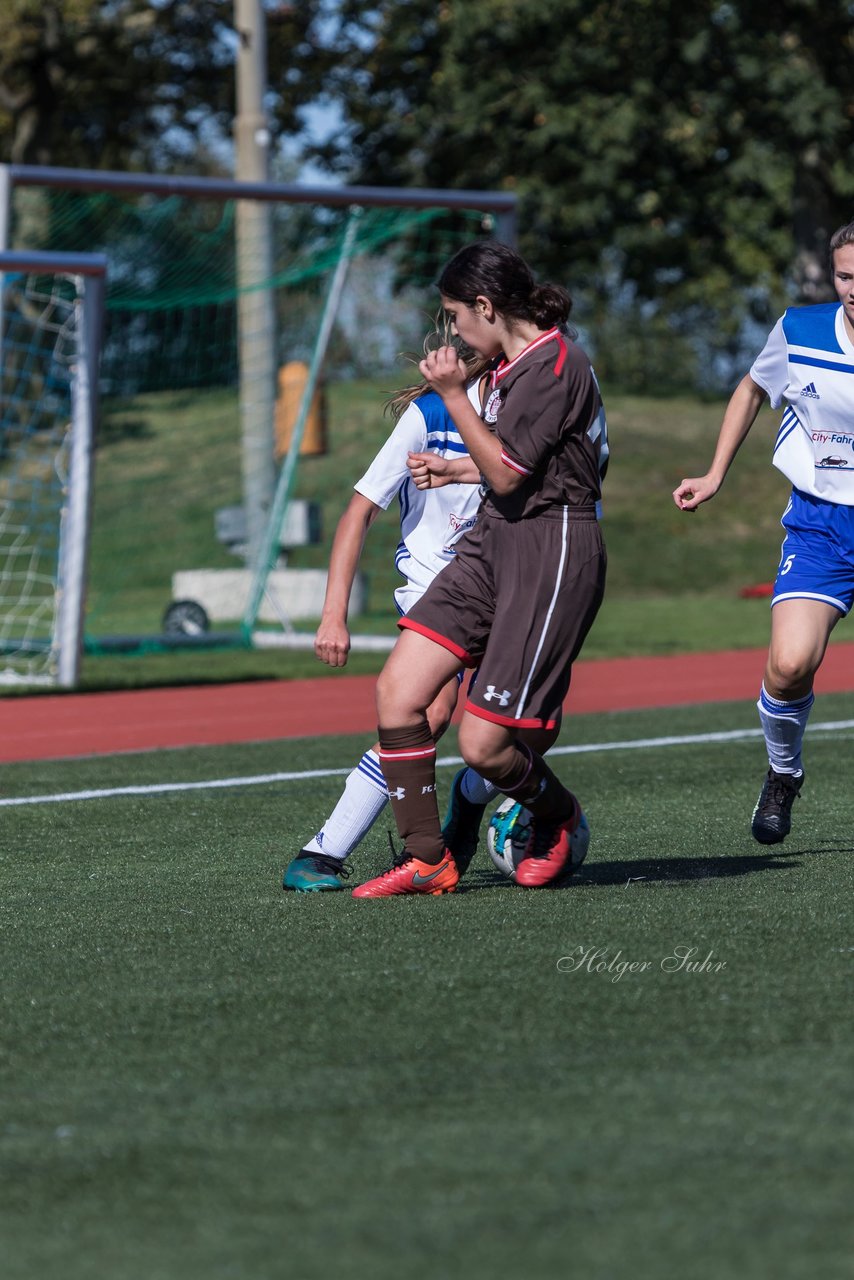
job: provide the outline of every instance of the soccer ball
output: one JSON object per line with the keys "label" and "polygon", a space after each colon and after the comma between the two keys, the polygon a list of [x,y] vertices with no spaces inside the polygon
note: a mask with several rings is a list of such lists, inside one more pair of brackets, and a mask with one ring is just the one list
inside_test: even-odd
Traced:
{"label": "soccer ball", "polygon": [[[516,866],[523,856],[531,833],[532,817],[529,811],[511,798],[506,798],[492,816],[487,831],[487,846],[490,857],[498,870],[512,881],[516,882]],[[581,866],[587,853],[590,839],[590,830],[586,817],[582,811],[579,823],[570,840],[570,857],[564,875],[571,874]]]}

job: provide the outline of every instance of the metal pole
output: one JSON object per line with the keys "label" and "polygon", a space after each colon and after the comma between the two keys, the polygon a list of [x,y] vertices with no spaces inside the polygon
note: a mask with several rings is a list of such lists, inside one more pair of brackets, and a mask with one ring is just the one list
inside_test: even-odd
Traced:
{"label": "metal pole", "polygon": [[7,164],[0,164],[0,253],[9,250],[9,240],[11,216],[11,196],[12,184],[10,168]]}
{"label": "metal pole", "polygon": [[517,202],[516,195],[498,191],[436,188],[310,185],[266,182],[242,182],[209,178],[160,175],[13,164],[8,166],[14,186],[54,186],[69,190],[116,191],[222,199],[249,199],[281,203],[318,203],[347,208],[354,205],[415,208],[438,207],[490,212],[514,211]]}
{"label": "metal pole", "polygon": [[[239,295],[238,306],[239,403],[241,424],[243,493],[247,532],[247,564],[254,564],[259,553],[275,487],[274,429],[275,371],[275,320],[273,292],[268,285],[273,273],[271,208],[266,202],[238,200],[236,207],[236,246]],[[236,64],[237,112],[234,125],[235,149],[235,176],[238,181],[266,183],[268,179],[269,134],[263,103],[266,84],[266,37],[264,11],[260,0],[234,0],[235,26],[239,40]]]}
{"label": "metal pole", "polygon": [[269,572],[274,567],[278,557],[279,543],[290,496],[306,423],[336,316],[350,261],[352,248],[362,210],[357,208],[351,210],[345,230],[339,255],[324,304],[321,322],[288,451],[280,471],[275,494],[260,553],[257,558],[243,619],[244,638],[249,638],[256,623]]}
{"label": "metal pole", "polygon": [[[0,253],[8,251],[11,219],[11,204],[12,182],[9,166],[3,163],[0,167]],[[5,274],[0,273],[0,413],[5,413],[5,400],[2,375],[5,364],[4,347],[4,328]]]}
{"label": "metal pole", "polygon": [[515,205],[511,208],[500,210],[496,216],[496,225],[497,239],[513,248],[517,247],[518,233],[516,210]]}
{"label": "metal pole", "polygon": [[98,364],[104,301],[104,275],[76,277],[77,295],[75,306],[78,341],[78,355],[72,375],[71,391],[72,423],[68,476],[61,521],[58,607],[57,611],[58,681],[62,687],[73,688],[78,683],[83,635],[92,494],[94,443],[97,420],[98,390]]}

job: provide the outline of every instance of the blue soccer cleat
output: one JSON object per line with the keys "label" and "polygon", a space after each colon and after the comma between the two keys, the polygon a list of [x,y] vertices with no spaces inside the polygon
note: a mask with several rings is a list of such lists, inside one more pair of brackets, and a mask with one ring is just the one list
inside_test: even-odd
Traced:
{"label": "blue soccer cleat", "polygon": [[350,870],[344,864],[344,860],[313,852],[303,849],[286,868],[283,878],[283,889],[299,892],[337,891],[344,890],[343,879],[349,878]]}

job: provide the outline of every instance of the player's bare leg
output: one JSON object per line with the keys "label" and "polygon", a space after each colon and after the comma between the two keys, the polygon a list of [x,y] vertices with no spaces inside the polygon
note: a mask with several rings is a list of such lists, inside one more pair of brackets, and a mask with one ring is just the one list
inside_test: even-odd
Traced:
{"label": "player's bare leg", "polygon": [[842,616],[838,609],[825,602],[805,599],[782,600],[771,609],[771,636],[764,679],[766,689],[773,698],[786,701],[796,701],[812,693],[814,676],[822,663],[831,632]]}

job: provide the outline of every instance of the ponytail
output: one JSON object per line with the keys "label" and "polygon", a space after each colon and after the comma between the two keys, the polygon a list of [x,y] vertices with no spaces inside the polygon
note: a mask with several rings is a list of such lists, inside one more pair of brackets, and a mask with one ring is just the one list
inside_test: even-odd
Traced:
{"label": "ponytail", "polygon": [[563,287],[546,283],[534,286],[531,294],[530,309],[530,318],[542,329],[548,329],[554,326],[562,326],[566,324],[572,307],[571,297]]}

